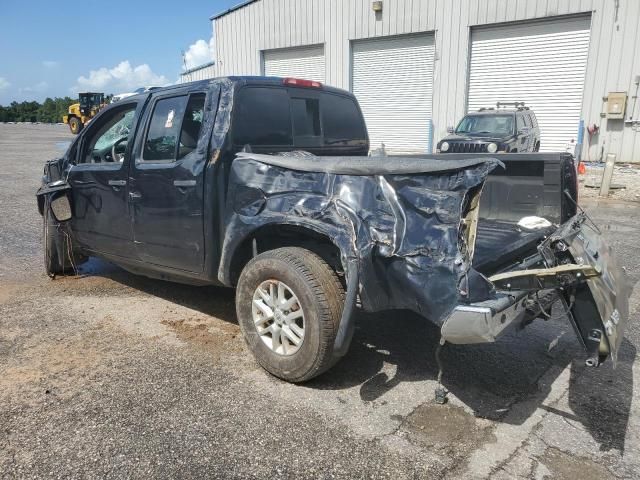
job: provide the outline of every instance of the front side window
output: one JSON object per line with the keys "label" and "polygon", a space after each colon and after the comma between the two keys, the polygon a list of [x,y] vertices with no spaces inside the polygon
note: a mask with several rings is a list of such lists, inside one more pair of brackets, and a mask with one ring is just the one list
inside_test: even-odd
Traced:
{"label": "front side window", "polygon": [[455,132],[459,134],[480,135],[509,135],[513,134],[514,128],[514,115],[466,115],[461,121],[456,128]]}
{"label": "front side window", "polygon": [[126,159],[127,145],[132,128],[137,103],[121,106],[112,112],[107,113],[105,118],[100,118],[99,123],[92,127],[96,128],[95,133],[93,129],[85,136],[85,153],[80,160],[80,163],[105,163],[122,162]]}
{"label": "front side window", "polygon": [[533,127],[533,122],[532,117],[530,114],[526,114],[525,117],[526,126],[529,127]]}
{"label": "front side window", "polygon": [[234,144],[238,146],[250,145],[255,146],[289,146],[293,145],[291,114],[289,106],[289,97],[286,90],[282,89],[265,87],[246,87],[241,90],[238,97],[236,113],[234,119],[234,129],[233,134]]}

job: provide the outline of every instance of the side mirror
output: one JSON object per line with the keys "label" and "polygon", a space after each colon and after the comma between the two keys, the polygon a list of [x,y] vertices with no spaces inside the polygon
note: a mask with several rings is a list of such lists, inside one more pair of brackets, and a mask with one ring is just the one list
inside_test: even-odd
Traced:
{"label": "side mirror", "polygon": [[446,130],[450,134],[454,133],[454,127],[452,126],[448,126]]}
{"label": "side mirror", "polygon": [[522,127],[519,131],[518,133],[521,135],[528,135],[530,133],[530,129],[527,127]]}
{"label": "side mirror", "polygon": [[50,205],[51,211],[56,221],[61,222],[66,222],[72,218],[72,213],[69,198],[66,194],[62,194],[55,197],[51,200]]}

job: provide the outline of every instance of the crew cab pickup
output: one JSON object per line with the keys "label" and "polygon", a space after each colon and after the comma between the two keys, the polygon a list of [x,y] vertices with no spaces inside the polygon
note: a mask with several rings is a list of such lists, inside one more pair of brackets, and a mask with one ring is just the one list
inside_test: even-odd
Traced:
{"label": "crew cab pickup", "polygon": [[577,209],[577,182],[573,158],[567,154],[502,154],[499,161],[488,154],[459,154],[404,156],[368,156],[369,145],[365,123],[355,98],[350,93],[305,80],[256,77],[227,77],[173,86],[129,97],[104,109],[74,141],[63,157],[46,163],[42,185],[37,194],[39,210],[43,217],[46,270],[51,276],[68,271],[88,256],[100,256],[132,272],[161,279],[199,285],[223,285],[235,288],[238,320],[248,346],[259,363],[269,372],[290,382],[303,382],[324,372],[346,353],[352,337],[354,310],[410,309],[440,327],[441,341],[462,344],[496,341],[508,327],[522,328],[535,319],[547,317],[553,303],[561,302],[585,349],[587,364],[596,366],[610,356],[615,362],[627,319],[629,289],[625,275],[589,218]]}

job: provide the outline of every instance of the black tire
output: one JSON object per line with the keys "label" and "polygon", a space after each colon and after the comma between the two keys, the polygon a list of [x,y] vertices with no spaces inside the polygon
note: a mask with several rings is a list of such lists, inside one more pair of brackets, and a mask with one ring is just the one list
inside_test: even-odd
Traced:
{"label": "black tire", "polygon": [[[240,326],[247,344],[258,363],[267,371],[277,377],[290,382],[304,382],[321,374],[335,364],[338,359],[333,356],[333,346],[344,306],[344,289],[335,272],[321,257],[305,249],[296,247],[287,247],[265,252],[255,257],[243,269],[238,282],[236,294],[236,310]],[[298,350],[292,355],[284,356],[274,352],[261,340],[253,320],[252,309],[253,296],[259,285],[268,280],[275,280],[285,283],[298,298],[301,307],[304,312],[304,339]]]}
{"label": "black tire", "polygon": [[47,275],[53,278],[55,275],[63,273],[63,268],[59,259],[57,244],[57,226],[50,211],[48,211],[48,205],[45,205],[45,211],[43,217],[43,240],[44,262],[45,271]]}
{"label": "black tire", "polygon": [[69,126],[72,134],[79,134],[83,127],[83,125],[79,118],[75,117],[71,117],[69,120]]}
{"label": "black tire", "polygon": [[540,142],[535,143],[534,152],[539,152],[540,148]]}
{"label": "black tire", "polygon": [[60,231],[60,227],[45,203],[45,212],[43,216],[43,237],[44,265],[46,274],[52,278],[57,275],[74,272],[76,267],[88,259],[72,249],[66,236]]}

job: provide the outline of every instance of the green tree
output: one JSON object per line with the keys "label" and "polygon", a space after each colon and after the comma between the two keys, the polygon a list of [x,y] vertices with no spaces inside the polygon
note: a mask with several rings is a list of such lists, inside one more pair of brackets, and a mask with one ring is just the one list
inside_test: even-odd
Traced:
{"label": "green tree", "polygon": [[0,105],[0,122],[32,122],[55,123],[61,122],[63,115],[67,114],[69,106],[78,101],[67,96],[65,97],[48,98],[41,104],[35,101],[13,102],[7,106]]}

